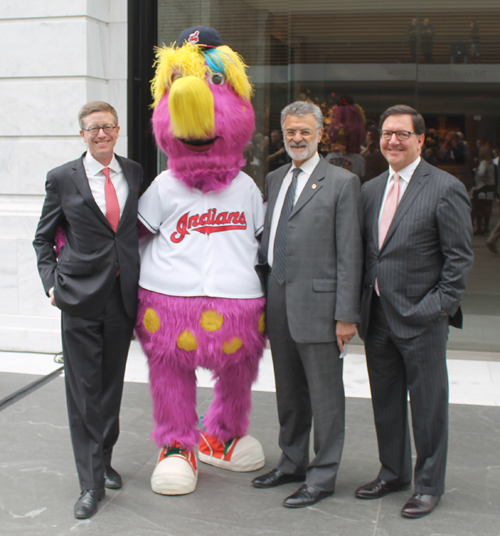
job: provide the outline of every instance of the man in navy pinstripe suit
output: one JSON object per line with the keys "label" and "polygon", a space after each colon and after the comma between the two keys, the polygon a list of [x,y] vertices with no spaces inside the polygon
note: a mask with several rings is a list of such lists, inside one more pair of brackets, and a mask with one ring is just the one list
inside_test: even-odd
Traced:
{"label": "man in navy pinstripe suit", "polygon": [[386,110],[381,118],[381,149],[390,166],[388,171],[368,182],[361,188],[364,216],[365,272],[361,309],[360,333],[365,342],[381,468],[377,479],[355,490],[357,498],[373,499],[411,487],[412,474],[407,399],[409,390],[414,437],[417,454],[414,476],[414,494],[403,507],[402,515],[412,518],[421,517],[433,511],[444,491],[448,435],[448,382],[446,362],[446,347],[449,325],[462,328],[461,298],[465,290],[466,278],[472,266],[470,202],[465,187],[453,176],[426,163],[420,156],[424,139],[425,125],[422,116],[409,106],[397,105]]}

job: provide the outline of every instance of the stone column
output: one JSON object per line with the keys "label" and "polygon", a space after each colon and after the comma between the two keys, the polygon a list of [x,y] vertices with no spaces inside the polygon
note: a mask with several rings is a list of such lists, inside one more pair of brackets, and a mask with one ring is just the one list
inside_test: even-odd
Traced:
{"label": "stone column", "polygon": [[38,276],[32,242],[44,197],[45,176],[48,170],[80,156],[86,148],[79,135],[77,112],[84,103],[93,100],[103,100],[111,103],[118,111],[121,128],[116,153],[126,156],[127,140],[126,112],[127,108],[127,0],[26,0],[22,2],[0,2],[0,11],[0,162],[0,350],[53,353],[61,351],[59,311],[50,306]]}

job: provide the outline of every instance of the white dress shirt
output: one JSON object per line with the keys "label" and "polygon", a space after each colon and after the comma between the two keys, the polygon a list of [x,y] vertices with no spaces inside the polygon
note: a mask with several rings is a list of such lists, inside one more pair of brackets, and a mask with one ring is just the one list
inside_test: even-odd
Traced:
{"label": "white dress shirt", "polygon": [[[293,163],[282,183],[275,205],[272,218],[270,230],[269,245],[267,259],[269,266],[272,266],[274,255],[274,244],[277,228],[287,191],[291,183],[293,176],[293,171],[296,167]],[[295,205],[306,184],[314,170],[320,161],[319,154],[316,152],[312,157],[299,167],[302,171],[298,176],[296,189],[293,204]]]}
{"label": "white dress shirt", "polygon": [[[400,179],[399,188],[399,195],[398,206],[406,190],[413,175],[421,160],[419,155],[416,160],[404,168],[399,172]],[[378,222],[380,223],[380,219],[382,214],[383,207],[390,187],[394,181],[394,174],[396,173],[389,165],[389,175],[383,197],[382,204],[381,204]]]}
{"label": "white dress shirt", "polygon": [[105,216],[106,214],[105,183],[105,177],[101,170],[107,166],[110,170],[110,179],[115,188],[120,208],[120,218],[122,214],[128,195],[129,187],[120,165],[114,155],[109,165],[104,166],[92,157],[89,150],[83,160],[84,167],[91,191],[96,203]]}

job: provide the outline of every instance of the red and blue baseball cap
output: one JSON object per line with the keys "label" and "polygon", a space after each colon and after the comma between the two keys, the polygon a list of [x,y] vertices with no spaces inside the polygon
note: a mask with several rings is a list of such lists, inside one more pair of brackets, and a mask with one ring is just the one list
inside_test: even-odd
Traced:
{"label": "red and blue baseball cap", "polygon": [[194,26],[182,31],[177,42],[176,47],[181,47],[187,42],[191,43],[191,44],[206,48],[215,48],[223,45],[222,39],[217,31],[209,27],[203,26]]}

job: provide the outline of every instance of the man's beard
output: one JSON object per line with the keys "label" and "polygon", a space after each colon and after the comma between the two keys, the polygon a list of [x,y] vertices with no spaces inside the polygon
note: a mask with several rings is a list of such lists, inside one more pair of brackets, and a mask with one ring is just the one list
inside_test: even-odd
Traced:
{"label": "man's beard", "polygon": [[[303,140],[300,142],[296,143],[292,141],[285,144],[286,151],[292,160],[305,161],[312,157],[315,153],[317,149],[317,145],[318,141],[317,136],[316,139],[311,141],[307,142]],[[301,153],[294,153],[291,148],[293,147],[302,149]]]}

